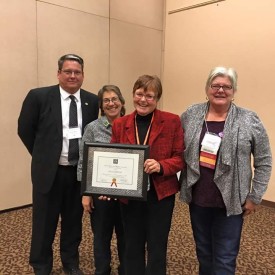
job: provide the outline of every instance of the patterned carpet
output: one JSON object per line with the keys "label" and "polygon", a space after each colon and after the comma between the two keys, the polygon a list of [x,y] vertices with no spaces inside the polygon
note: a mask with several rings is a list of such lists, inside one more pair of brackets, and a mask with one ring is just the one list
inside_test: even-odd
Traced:
{"label": "patterned carpet", "polygon": [[[238,259],[237,275],[245,274],[254,275],[275,275],[275,209],[263,206],[259,206],[258,211],[250,217],[246,218],[242,238],[242,243],[240,253]],[[28,259],[30,243],[31,225],[31,207],[0,214],[0,273],[2,275],[10,275],[33,274],[31,269],[28,264]],[[177,200],[173,219],[173,223],[169,239],[167,271],[167,275],[189,275],[198,274],[198,266],[196,258],[188,211],[188,207]],[[86,275],[93,274],[92,234],[90,228],[88,215],[84,214],[83,225],[83,240],[80,249],[80,256],[81,268]],[[54,244],[54,262],[53,275],[63,274],[58,254],[58,249],[59,231]],[[116,240],[114,239],[112,245],[113,252],[112,275],[118,274],[116,271],[118,259],[116,253]]]}

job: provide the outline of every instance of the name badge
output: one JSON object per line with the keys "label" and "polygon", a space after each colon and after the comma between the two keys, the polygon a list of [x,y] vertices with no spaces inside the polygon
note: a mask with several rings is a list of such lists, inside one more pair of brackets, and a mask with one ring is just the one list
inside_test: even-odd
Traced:
{"label": "name badge", "polygon": [[200,159],[200,165],[211,169],[215,169],[216,161],[217,157],[217,153],[219,149],[221,142],[221,137],[218,136],[218,135],[211,133],[206,133],[203,139],[201,144]]}
{"label": "name badge", "polygon": [[67,131],[67,137],[70,141],[70,139],[74,139],[81,138],[82,137],[80,128],[78,127],[72,127],[74,128],[69,128]]}

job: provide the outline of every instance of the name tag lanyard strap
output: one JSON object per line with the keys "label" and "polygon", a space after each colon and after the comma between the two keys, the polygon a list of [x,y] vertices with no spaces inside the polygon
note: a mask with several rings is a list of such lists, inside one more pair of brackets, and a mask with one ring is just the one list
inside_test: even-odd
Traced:
{"label": "name tag lanyard strap", "polygon": [[[153,113],[150,124],[147,131],[143,144],[144,145],[146,145],[149,137],[149,135],[153,121],[154,117],[154,113]],[[140,145],[140,141],[138,131],[136,117],[135,118],[135,132],[136,136],[137,144]]]}
{"label": "name tag lanyard strap", "polygon": [[[207,114],[209,110],[209,104],[208,102],[208,107],[206,113],[205,111],[204,120],[206,127],[207,133],[210,133],[208,129],[206,118]],[[233,109],[229,107],[228,111],[227,109],[227,114],[225,120],[226,122],[227,117],[231,111]]]}
{"label": "name tag lanyard strap", "polygon": [[[206,128],[206,132],[202,142],[202,146],[200,150],[200,166],[207,167],[205,168],[215,169],[217,156],[221,141],[221,137],[215,133],[210,133],[208,127],[206,119],[206,113],[204,117],[204,121]],[[211,138],[210,138],[212,134],[213,138]],[[218,138],[214,138],[215,136]]]}

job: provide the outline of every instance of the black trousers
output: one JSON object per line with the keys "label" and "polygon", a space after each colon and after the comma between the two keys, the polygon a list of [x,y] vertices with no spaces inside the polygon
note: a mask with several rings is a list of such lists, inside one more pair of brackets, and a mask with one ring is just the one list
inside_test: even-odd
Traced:
{"label": "black trousers", "polygon": [[49,193],[45,194],[38,193],[33,187],[33,212],[32,235],[30,257],[30,264],[34,269],[35,274],[43,275],[50,274],[53,264],[53,255],[52,246],[55,236],[59,218],[60,216],[61,218],[60,251],[61,260],[64,267],[78,267],[79,263],[79,257],[78,248],[81,241],[82,231],[82,218],[83,210],[80,193],[80,184],[77,180],[76,175],[76,167],[70,166],[59,166],[57,172],[53,185]]}
{"label": "black trousers", "polygon": [[121,205],[123,222],[125,233],[125,265],[126,275],[166,275],[166,258],[168,237],[170,229],[175,200],[175,195],[170,196],[158,201],[155,190],[152,188],[148,193],[146,202],[130,200],[128,204]]}
{"label": "black trousers", "polygon": [[115,230],[117,242],[117,248],[120,265],[118,269],[118,275],[125,275],[124,270],[123,259],[125,242],[124,241],[124,232],[122,224],[121,216],[120,205],[119,201],[115,200],[107,201],[98,200],[98,197],[93,197],[94,205],[94,209],[91,215],[91,226],[93,231],[94,237],[94,249],[95,271],[95,275],[111,275],[111,242],[114,230]]}

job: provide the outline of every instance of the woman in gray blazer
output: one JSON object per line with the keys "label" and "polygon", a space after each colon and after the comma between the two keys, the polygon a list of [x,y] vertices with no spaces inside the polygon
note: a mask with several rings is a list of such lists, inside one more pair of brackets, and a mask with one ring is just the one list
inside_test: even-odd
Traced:
{"label": "woman in gray blazer", "polygon": [[[116,234],[118,256],[120,264],[118,268],[117,274],[124,275],[124,248],[125,244],[124,237],[124,233],[120,209],[120,204],[118,200],[114,200],[106,201],[98,199],[98,195],[89,196],[85,194],[82,198],[82,203],[84,210],[90,213],[90,221],[94,237],[93,242],[94,253],[95,275],[111,275],[111,260],[112,256],[111,249],[111,242],[114,230]],[[80,182],[82,179],[84,146],[85,142],[102,143],[110,143],[112,132],[112,125],[115,119],[125,115],[125,100],[119,88],[114,85],[104,85],[98,92],[99,107],[101,112],[101,117],[87,125],[83,135],[79,150],[79,159],[77,173],[77,177]]]}
{"label": "woman in gray blazer", "polygon": [[[181,200],[189,204],[190,216],[199,264],[199,274],[235,274],[236,260],[238,254],[243,221],[243,217],[255,212],[256,207],[260,202],[270,180],[272,162],[269,141],[265,128],[257,115],[253,112],[237,106],[233,103],[235,93],[237,89],[237,74],[233,68],[216,67],[211,71],[207,80],[205,89],[207,97],[207,103],[192,105],[182,114],[181,119],[185,134],[184,141],[185,145],[184,158],[187,165],[181,174],[181,191],[180,196]],[[253,173],[251,161],[253,155]]]}

